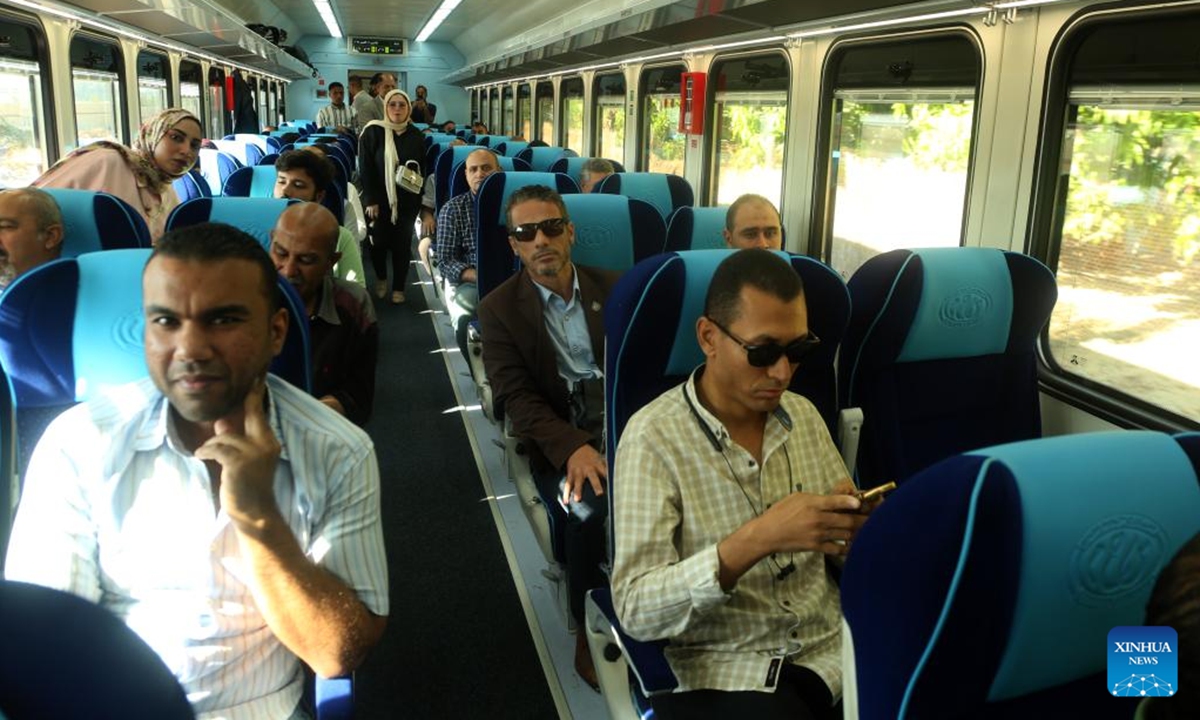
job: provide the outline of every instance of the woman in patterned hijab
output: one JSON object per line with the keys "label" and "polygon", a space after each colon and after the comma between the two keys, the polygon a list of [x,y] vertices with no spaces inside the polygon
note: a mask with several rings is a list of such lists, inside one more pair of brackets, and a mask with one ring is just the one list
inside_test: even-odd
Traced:
{"label": "woman in patterned hijab", "polygon": [[71,188],[102,191],[115,195],[129,204],[144,218],[154,241],[163,234],[167,215],[180,202],[170,183],[188,172],[196,162],[202,138],[202,127],[198,118],[189,111],[175,108],[163,111],[143,124],[132,148],[107,140],[98,141],[77,149],[58,162],[32,184],[36,187],[51,188]]}

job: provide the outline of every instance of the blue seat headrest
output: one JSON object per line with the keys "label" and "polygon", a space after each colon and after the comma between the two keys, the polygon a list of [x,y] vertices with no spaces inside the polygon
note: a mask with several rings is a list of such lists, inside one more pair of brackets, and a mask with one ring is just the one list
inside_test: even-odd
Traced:
{"label": "blue seat headrest", "polygon": [[922,264],[922,289],[918,307],[907,337],[897,360],[901,362],[981,356],[1005,352],[1008,342],[1013,310],[1012,282],[1004,253],[997,249],[957,247],[915,250],[907,262],[919,259]]}
{"label": "blue seat headrest", "polygon": [[621,196],[603,196],[579,193],[562,196],[575,231],[575,244],[572,250],[572,259],[579,264],[619,271],[632,267],[634,263],[633,227],[629,199]]}

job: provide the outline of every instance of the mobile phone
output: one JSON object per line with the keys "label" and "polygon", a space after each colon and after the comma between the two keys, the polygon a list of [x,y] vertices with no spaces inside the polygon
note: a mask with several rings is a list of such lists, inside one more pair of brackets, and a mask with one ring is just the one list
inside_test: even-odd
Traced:
{"label": "mobile phone", "polygon": [[868,502],[882,497],[886,494],[896,489],[897,485],[895,481],[892,481],[865,491],[861,491],[855,494],[862,502]]}

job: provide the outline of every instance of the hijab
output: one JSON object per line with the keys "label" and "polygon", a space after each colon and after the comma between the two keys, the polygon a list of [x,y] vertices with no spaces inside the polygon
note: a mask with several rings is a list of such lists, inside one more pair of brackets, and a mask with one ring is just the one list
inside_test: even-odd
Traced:
{"label": "hijab", "polygon": [[188,110],[175,108],[166,110],[154,116],[141,126],[139,133],[131,148],[116,142],[104,140],[91,143],[74,151],[59,161],[56,165],[68,162],[72,159],[98,149],[110,149],[119,153],[137,180],[137,185],[145,187],[160,195],[173,180],[184,175],[190,170],[191,166],[178,173],[170,173],[160,168],[154,160],[155,148],[169,130],[183,120],[191,120],[203,128],[198,118]]}
{"label": "hijab", "polygon": [[409,120],[402,123],[392,123],[388,117],[387,108],[388,101],[396,95],[402,96],[410,106],[409,118],[411,121],[411,101],[407,93],[397,88],[387,93],[383,101],[384,105],[384,119],[369,121],[363,129],[373,126],[379,126],[385,129],[384,136],[384,182],[389,206],[391,210],[391,220],[394,224],[398,219],[398,207],[395,177],[399,163],[399,158],[394,139],[396,133],[404,133],[410,125]]}

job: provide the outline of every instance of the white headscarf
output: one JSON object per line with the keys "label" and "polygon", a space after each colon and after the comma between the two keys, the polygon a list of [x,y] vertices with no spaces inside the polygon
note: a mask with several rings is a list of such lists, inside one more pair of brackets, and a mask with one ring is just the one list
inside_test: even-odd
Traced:
{"label": "white headscarf", "polygon": [[403,96],[410,107],[409,117],[411,118],[411,101],[407,93],[398,89],[394,89],[386,94],[383,101],[384,105],[384,118],[380,120],[373,120],[367,123],[363,130],[372,126],[384,127],[384,179],[392,224],[398,220],[398,208],[396,184],[395,180],[399,161],[398,152],[395,146],[393,130],[396,134],[405,132],[409,126],[409,122],[397,123],[390,122],[387,112],[387,103],[395,95]]}

